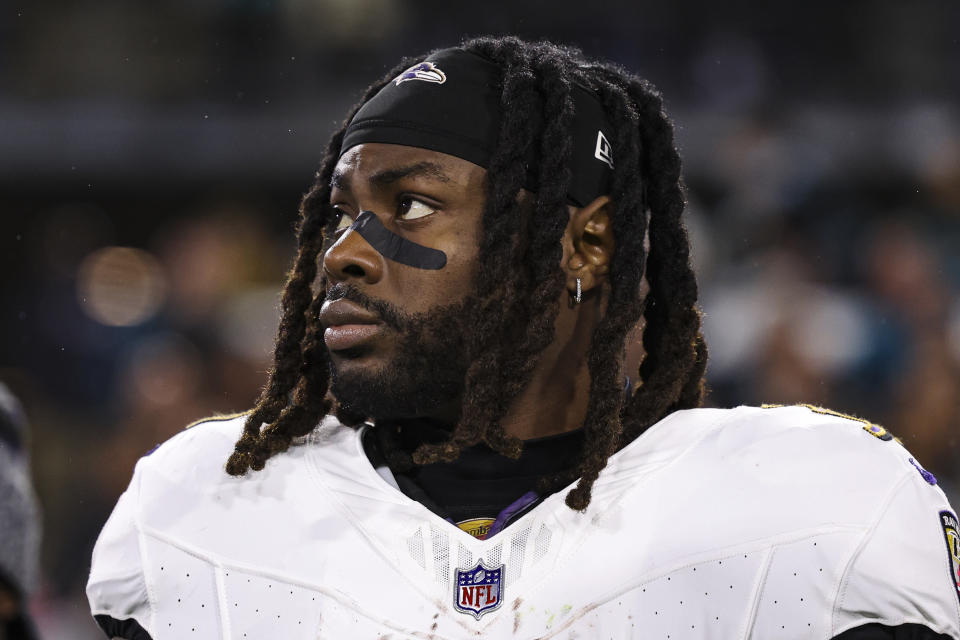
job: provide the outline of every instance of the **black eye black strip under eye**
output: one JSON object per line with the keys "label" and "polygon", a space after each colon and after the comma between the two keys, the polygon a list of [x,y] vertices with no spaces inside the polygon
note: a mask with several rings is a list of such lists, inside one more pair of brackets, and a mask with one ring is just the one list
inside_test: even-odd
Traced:
{"label": "black eye black strip under eye", "polygon": [[359,233],[369,244],[386,258],[411,267],[430,270],[440,270],[446,265],[447,258],[444,252],[421,245],[400,237],[386,228],[372,211],[363,211],[349,228]]}

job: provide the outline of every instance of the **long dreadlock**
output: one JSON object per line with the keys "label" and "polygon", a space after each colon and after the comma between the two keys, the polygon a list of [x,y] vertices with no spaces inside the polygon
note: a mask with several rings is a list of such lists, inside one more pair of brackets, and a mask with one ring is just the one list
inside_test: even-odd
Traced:
{"label": "long dreadlock", "polygon": [[[518,457],[523,443],[505,433],[500,421],[529,380],[541,353],[551,343],[564,286],[561,241],[568,219],[566,199],[569,184],[574,81],[595,91],[614,129],[617,158],[611,191],[615,249],[610,263],[608,305],[592,337],[588,360],[590,395],[586,414],[584,446],[575,469],[566,475],[542,479],[551,490],[580,478],[565,500],[572,509],[583,510],[589,505],[592,487],[609,456],[673,410],[700,406],[707,355],[696,304],[697,286],[689,260],[689,242],[681,218],[685,203],[672,124],[663,110],[662,97],[650,84],[613,65],[586,61],[579,51],[546,43],[528,43],[508,37],[466,41],[461,48],[484,56],[502,68],[500,133],[488,170],[475,306],[467,348],[471,363],[466,373],[460,419],[445,443],[421,445],[412,455],[401,450],[391,433],[382,433],[388,462],[395,470],[455,459],[463,448],[482,442],[506,456]],[[295,437],[308,434],[332,408],[328,396],[329,361],[317,316],[326,291],[311,294],[319,257],[333,213],[329,205],[330,181],[346,127],[358,109],[400,72],[423,57],[404,61],[371,87],[330,140],[315,183],[301,202],[297,257],[283,294],[283,311],[270,378],[226,466],[232,476],[262,468],[269,457],[288,448]],[[629,331],[643,316],[645,357],[637,373],[641,384],[627,399],[622,390],[624,342]],[[520,197],[526,174],[524,162],[531,147],[539,151],[539,186],[533,202]],[[650,286],[645,299],[639,295],[644,275]],[[361,416],[340,416],[352,424]]]}

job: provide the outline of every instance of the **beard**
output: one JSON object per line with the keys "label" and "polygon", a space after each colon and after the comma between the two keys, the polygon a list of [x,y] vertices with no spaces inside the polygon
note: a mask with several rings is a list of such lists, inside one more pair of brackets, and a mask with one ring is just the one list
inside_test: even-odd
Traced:
{"label": "beard", "polygon": [[[430,416],[461,398],[469,362],[466,337],[472,310],[476,308],[475,298],[469,297],[462,302],[438,307],[422,314],[405,314],[393,305],[370,298],[351,285],[336,284],[328,288],[326,300],[348,299],[377,314],[397,335],[394,358],[387,364],[373,371],[339,370],[334,362],[330,362],[331,390],[341,409],[354,416],[362,416],[376,420],[413,418]],[[354,358],[363,356],[369,348],[361,347],[339,353],[343,358]]]}

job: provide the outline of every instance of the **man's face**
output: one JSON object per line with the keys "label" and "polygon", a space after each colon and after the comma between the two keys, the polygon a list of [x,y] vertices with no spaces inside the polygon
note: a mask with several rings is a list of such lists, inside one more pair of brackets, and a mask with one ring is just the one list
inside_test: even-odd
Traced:
{"label": "man's face", "polygon": [[[323,257],[323,266],[328,282],[327,299],[320,314],[331,359],[332,391],[341,403],[354,412],[377,418],[395,418],[421,416],[453,418],[468,362],[463,342],[473,304],[474,278],[480,240],[486,170],[476,165],[448,154],[398,145],[368,143],[351,148],[338,162],[334,174],[330,203],[344,215],[339,234]],[[372,211],[387,231],[408,241],[445,254],[447,263],[440,269],[421,268],[390,259],[356,230],[345,229],[364,211]]]}

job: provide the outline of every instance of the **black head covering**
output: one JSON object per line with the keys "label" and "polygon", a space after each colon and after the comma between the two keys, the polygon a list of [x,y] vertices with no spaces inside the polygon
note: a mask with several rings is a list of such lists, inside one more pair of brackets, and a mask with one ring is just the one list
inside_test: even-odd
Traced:
{"label": "black head covering", "polygon": [[[477,54],[459,49],[445,49],[432,54],[423,61],[404,71],[362,106],[347,128],[340,151],[341,155],[354,146],[368,142],[391,143],[433,150],[456,156],[488,169],[500,130],[502,72],[499,66]],[[613,163],[613,151],[609,142],[613,134],[597,96],[591,90],[575,84],[572,92],[575,114],[570,132],[574,143],[571,161],[571,181],[567,196],[573,205],[584,206],[599,196],[608,193]],[[527,160],[528,169],[525,187],[533,192],[537,190],[537,149],[533,148]]]}

